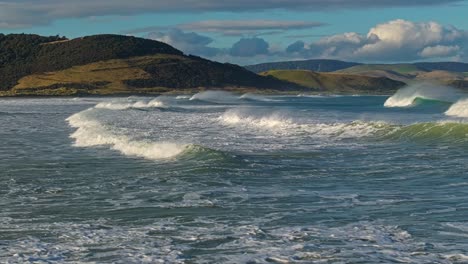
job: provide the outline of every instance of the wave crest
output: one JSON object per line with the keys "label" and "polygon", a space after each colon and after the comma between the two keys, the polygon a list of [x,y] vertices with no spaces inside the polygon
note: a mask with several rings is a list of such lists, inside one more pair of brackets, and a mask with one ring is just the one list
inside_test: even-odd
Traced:
{"label": "wave crest", "polygon": [[158,99],[154,99],[148,102],[146,101],[129,102],[127,103],[117,102],[103,102],[99,103],[94,107],[98,109],[118,110],[122,110],[144,108],[165,108],[167,107],[163,102]]}
{"label": "wave crest", "polygon": [[115,133],[109,128],[97,121],[87,116],[90,110],[89,109],[71,116],[67,120],[71,126],[78,129],[69,137],[75,139],[75,146],[84,147],[107,145],[127,156],[135,156],[153,160],[167,159],[179,155],[185,151],[190,145],[186,144],[173,143],[169,142],[158,142],[135,140],[128,136],[124,135],[119,135]]}
{"label": "wave crest", "polygon": [[448,116],[464,118],[468,118],[468,98],[463,99],[458,101],[449,108],[445,113]]}
{"label": "wave crest", "polygon": [[205,92],[200,92],[192,96],[189,100],[193,101],[194,100],[216,103],[223,103],[237,101],[238,97],[233,94],[229,92],[223,91],[203,91]]}
{"label": "wave crest", "polygon": [[418,83],[403,88],[397,91],[394,95],[387,99],[383,106],[388,107],[408,107],[415,106],[423,100],[428,100],[442,102],[455,102],[462,96],[461,92],[453,88],[447,86],[437,85],[425,83]]}

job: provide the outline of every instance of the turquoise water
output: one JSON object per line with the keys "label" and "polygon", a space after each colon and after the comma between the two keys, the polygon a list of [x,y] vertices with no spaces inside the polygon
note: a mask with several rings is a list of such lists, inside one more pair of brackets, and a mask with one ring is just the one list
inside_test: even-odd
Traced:
{"label": "turquoise water", "polygon": [[204,93],[193,96],[168,97],[9,99],[0,100],[0,263],[312,263],[468,263],[468,126],[462,117],[464,104],[446,113],[458,113],[459,117],[450,117],[445,113],[452,105],[448,103],[421,103],[412,107],[384,108],[387,97],[371,96],[240,96],[224,93]]}

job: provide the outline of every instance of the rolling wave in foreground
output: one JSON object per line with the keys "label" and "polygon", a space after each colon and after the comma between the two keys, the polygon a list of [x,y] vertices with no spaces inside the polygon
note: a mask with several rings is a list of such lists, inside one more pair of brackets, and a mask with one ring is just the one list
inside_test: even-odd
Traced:
{"label": "rolling wave in foreground", "polygon": [[[464,209],[468,201],[467,147],[468,141],[467,103],[462,94],[449,90],[444,96],[438,88],[413,88],[396,94],[390,102],[399,105],[424,104],[424,107],[384,107],[387,96],[287,96],[239,95],[222,92],[205,92],[193,95],[149,97],[103,98],[0,99],[0,133],[3,141],[0,150],[0,225],[0,263],[367,263],[457,263],[466,263],[468,258],[468,212]],[[423,100],[434,100],[456,102],[451,105]]]}
{"label": "rolling wave in foreground", "polygon": [[[139,140],[135,140],[127,135],[120,135],[113,133],[111,129],[102,124],[98,121],[91,118],[87,115],[90,110],[87,110],[71,116],[67,120],[71,126],[78,129],[70,136],[75,139],[75,146],[82,147],[87,147],[104,145],[108,145],[125,155],[136,156],[151,159],[165,159],[177,156],[186,150],[189,145],[166,142],[155,142]],[[109,108],[113,110],[117,109],[113,107]],[[128,109],[126,108],[117,108],[118,109]]]}
{"label": "rolling wave in foreground", "polygon": [[463,95],[462,93],[454,88],[449,87],[445,86],[428,83],[418,83],[416,84],[410,85],[399,90],[392,96],[385,101],[384,106],[387,107],[410,107],[429,102],[436,102],[451,103],[455,102],[460,99]]}

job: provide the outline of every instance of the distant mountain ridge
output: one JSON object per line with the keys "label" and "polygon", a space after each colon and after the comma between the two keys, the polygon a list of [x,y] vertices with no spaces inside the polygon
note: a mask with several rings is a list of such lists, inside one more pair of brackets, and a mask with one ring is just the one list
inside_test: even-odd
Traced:
{"label": "distant mountain ridge", "polygon": [[247,69],[256,73],[272,70],[309,70],[317,72],[330,72],[342,70],[356,66],[364,65],[369,68],[382,66],[393,67],[400,65],[405,65],[418,68],[425,71],[431,71],[438,70],[456,72],[468,72],[468,63],[456,62],[426,62],[387,64],[369,64],[336,60],[318,59],[311,59],[309,60],[286,61],[265,63],[243,66]]}
{"label": "distant mountain ridge", "polygon": [[[468,89],[468,63],[456,62],[426,62],[408,63],[386,64],[367,64],[341,61],[337,60],[304,60],[302,61],[291,61],[268,63],[246,66],[246,69],[259,73],[263,72],[295,70],[311,70],[317,72],[331,72],[339,74],[362,76],[377,78],[383,77],[391,79],[396,81],[408,83],[415,81],[424,81],[437,82],[446,85],[453,86],[459,88]],[[286,78],[291,82],[301,83],[290,78]]]}
{"label": "distant mountain ridge", "polygon": [[348,62],[336,60],[318,59],[313,59],[311,60],[288,61],[265,63],[245,66],[245,68],[253,72],[258,73],[273,70],[308,70],[318,72],[331,72],[339,70],[348,68],[353,66],[360,65],[360,63]]}

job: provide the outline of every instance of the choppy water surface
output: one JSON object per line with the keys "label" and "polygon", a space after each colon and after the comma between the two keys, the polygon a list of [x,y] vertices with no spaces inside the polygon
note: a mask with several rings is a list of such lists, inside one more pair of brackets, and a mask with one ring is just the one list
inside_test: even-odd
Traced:
{"label": "choppy water surface", "polygon": [[[468,112],[468,102],[438,102],[437,98],[401,94],[386,102],[387,97],[365,96],[276,96],[238,95],[210,92],[193,96],[72,99],[1,99],[0,107],[0,263],[159,263],[468,263],[468,125],[464,119]],[[412,108],[400,100],[407,100],[411,96]]]}

